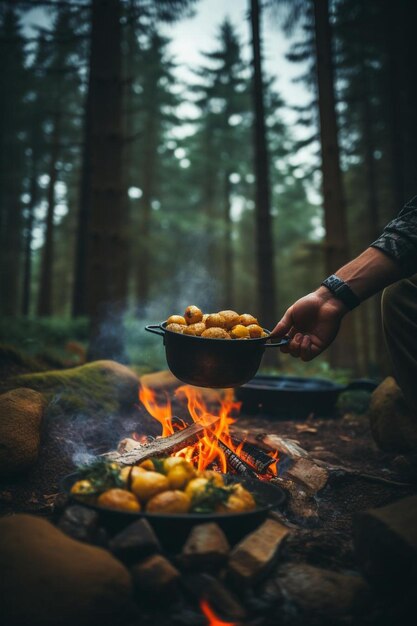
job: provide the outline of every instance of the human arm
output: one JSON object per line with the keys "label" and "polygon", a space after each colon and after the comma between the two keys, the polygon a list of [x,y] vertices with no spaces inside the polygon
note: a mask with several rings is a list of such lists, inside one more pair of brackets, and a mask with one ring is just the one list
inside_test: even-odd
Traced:
{"label": "human arm", "polygon": [[[293,356],[308,361],[316,357],[328,347],[336,337],[343,318],[350,310],[324,286],[320,286],[317,290],[296,301],[286,312],[271,334],[276,337],[281,337],[287,334],[292,338],[289,344],[280,349],[284,352],[288,352]],[[387,254],[376,247],[369,247],[360,255],[337,271],[336,275],[348,284],[359,300],[363,301],[404,276],[404,271],[400,264]]]}

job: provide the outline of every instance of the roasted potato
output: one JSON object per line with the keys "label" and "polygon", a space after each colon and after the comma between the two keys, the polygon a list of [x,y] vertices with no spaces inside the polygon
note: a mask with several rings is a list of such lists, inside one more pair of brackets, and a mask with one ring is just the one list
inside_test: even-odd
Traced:
{"label": "roasted potato", "polygon": [[172,456],[164,459],[163,464],[163,471],[167,474],[175,468],[181,467],[191,476],[195,475],[195,470],[192,464],[188,461],[182,457],[178,456]]}
{"label": "roasted potato", "polygon": [[250,337],[250,333],[247,327],[240,324],[239,324],[232,328],[230,332],[230,336],[235,339],[239,339],[248,338]]}
{"label": "roasted potato", "polygon": [[196,306],[195,305],[191,305],[186,308],[184,315],[185,320],[188,325],[196,323],[202,321],[203,315],[202,311]]}
{"label": "roasted potato", "polygon": [[209,480],[203,477],[198,477],[200,478],[195,478],[189,482],[184,492],[189,496],[191,500],[200,494],[205,491],[207,484],[208,486]]}
{"label": "roasted potato", "polygon": [[120,471],[120,478],[126,483],[128,482],[129,476],[130,474],[130,480],[132,481],[141,473],[147,471],[143,468],[136,466],[130,467],[132,466],[125,466],[127,467],[123,467]]}
{"label": "roasted potato", "polygon": [[239,319],[238,324],[245,326],[248,326],[254,324],[259,325],[259,323],[257,319],[253,316],[249,314],[243,314],[239,316]]}
{"label": "roasted potato", "polygon": [[184,466],[179,465],[179,466],[173,468],[167,475],[169,483],[171,489],[184,489],[193,476],[187,470]]}
{"label": "roasted potato", "polygon": [[211,470],[203,470],[205,471],[201,472],[202,477],[207,479],[213,482],[214,485],[218,487],[224,487],[224,482],[223,475],[218,472]]}
{"label": "roasted potato", "polygon": [[70,490],[72,494],[82,496],[92,495],[96,492],[90,480],[83,479],[85,480],[80,480],[76,482],[72,485],[71,490]]}
{"label": "roasted potato", "polygon": [[205,321],[206,328],[221,328],[225,329],[226,327],[226,319],[221,315],[217,313],[213,314],[208,315]]}
{"label": "roasted potato", "polygon": [[187,335],[200,336],[206,329],[206,325],[202,322],[197,322],[199,323],[191,324],[189,325],[184,327],[184,329],[183,334]]}
{"label": "roasted potato", "polygon": [[184,325],[176,323],[171,323],[166,326],[166,328],[167,330],[178,333],[183,333],[183,331],[185,327]]}
{"label": "roasted potato", "polygon": [[167,325],[170,324],[176,324],[185,325],[187,324],[186,321],[183,316],[177,315],[172,315],[166,320]]}
{"label": "roasted potato", "polygon": [[186,513],[189,511],[191,504],[191,499],[187,494],[179,490],[169,490],[158,494],[149,500],[146,507],[147,512],[151,513],[172,514],[179,514]]}
{"label": "roasted potato", "polygon": [[141,473],[133,480],[131,488],[133,492],[141,501],[145,502],[157,494],[169,489],[169,482],[167,477],[157,472],[151,471],[147,471],[142,473]]}
{"label": "roasted potato", "polygon": [[259,325],[255,324],[250,324],[250,325],[246,327],[249,332],[249,334],[251,338],[258,338],[262,337],[263,331],[263,330]]}
{"label": "roasted potato", "polygon": [[220,311],[219,314],[220,315],[225,319],[226,324],[225,328],[228,330],[232,329],[231,328],[239,323],[239,314],[236,312],[232,310],[223,310],[225,311]]}
{"label": "roasted potato", "polygon": [[145,470],[155,471],[155,466],[152,460],[150,459],[146,459],[146,460],[141,462],[139,465],[139,467]]}
{"label": "roasted potato", "polygon": [[141,510],[140,504],[133,493],[124,489],[114,488],[104,492],[99,496],[97,501],[99,505],[119,510],[137,512]]}
{"label": "roasted potato", "polygon": [[212,327],[214,328],[209,328],[204,331],[201,336],[202,337],[214,339],[230,339],[230,337],[226,330],[222,328],[218,328]]}

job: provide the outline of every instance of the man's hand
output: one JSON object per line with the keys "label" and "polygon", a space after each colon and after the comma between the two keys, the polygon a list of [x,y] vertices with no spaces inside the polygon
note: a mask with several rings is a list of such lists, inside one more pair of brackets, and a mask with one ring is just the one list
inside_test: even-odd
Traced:
{"label": "man's hand", "polygon": [[281,320],[272,331],[271,336],[280,338],[288,334],[291,338],[290,343],[280,348],[282,352],[289,353],[294,357],[299,357],[304,361],[310,361],[326,349],[336,337],[343,317],[348,311],[342,302],[333,296],[326,287],[320,287],[318,290],[305,296],[294,303],[286,312]]}

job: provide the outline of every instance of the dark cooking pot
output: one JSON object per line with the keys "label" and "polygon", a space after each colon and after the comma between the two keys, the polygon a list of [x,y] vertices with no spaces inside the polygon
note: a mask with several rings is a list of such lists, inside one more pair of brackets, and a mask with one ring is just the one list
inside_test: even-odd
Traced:
{"label": "dark cooking pot", "polygon": [[110,533],[118,532],[131,523],[141,518],[147,519],[157,534],[165,549],[172,549],[176,551],[182,546],[193,527],[199,524],[211,522],[217,523],[222,529],[231,543],[235,543],[251,532],[263,522],[271,510],[278,509],[282,506],[286,499],[286,492],[277,485],[264,481],[237,476],[223,475],[225,480],[226,484],[240,483],[252,493],[257,504],[254,510],[241,512],[227,513],[214,513],[199,514],[195,513],[173,514],[149,513],[142,511],[138,513],[107,508],[71,494],[71,487],[80,477],[78,473],[73,473],[63,478],[61,482],[61,489],[68,494],[71,500],[94,510],[100,514],[100,520]]}
{"label": "dark cooking pot", "polygon": [[[228,340],[205,338],[177,333],[166,329],[166,321],[158,325],[149,325],[145,327],[146,331],[162,336],[165,345],[166,357],[169,368],[175,376],[183,382],[197,386],[215,388],[237,387],[252,379],[258,370],[265,348],[282,346],[289,342],[289,338],[284,338],[273,343],[267,343],[268,337],[244,340]],[[264,329],[266,333],[270,332]]]}
{"label": "dark cooking pot", "polygon": [[362,379],[355,380],[347,385],[342,385],[330,380],[317,378],[306,378],[290,376],[258,376],[237,390],[236,396],[242,403],[242,412],[246,414],[254,414],[275,419],[304,419],[313,412],[316,416],[324,417],[337,416],[336,403],[340,394],[347,391],[354,392],[366,392],[370,394],[378,385],[374,380]]}

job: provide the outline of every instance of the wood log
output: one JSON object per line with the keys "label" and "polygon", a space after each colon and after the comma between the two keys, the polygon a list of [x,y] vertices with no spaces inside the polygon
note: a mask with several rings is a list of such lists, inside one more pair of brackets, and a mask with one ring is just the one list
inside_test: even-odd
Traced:
{"label": "wood log", "polygon": [[311,460],[304,458],[298,458],[286,472],[286,476],[288,476],[293,480],[300,483],[305,487],[309,494],[314,495],[319,491],[324,488],[327,483],[329,475],[328,471]]}
{"label": "wood log", "polygon": [[265,450],[277,451],[282,453],[293,459],[300,458],[308,458],[309,454],[307,451],[300,447],[298,441],[291,439],[285,439],[275,434],[270,434],[260,431],[246,431],[234,430],[232,434],[256,446]]}
{"label": "wood log", "polygon": [[200,436],[220,419],[218,416],[206,417],[204,425],[195,423],[167,437],[163,437],[155,440],[148,444],[139,446],[130,451],[121,454],[117,452],[111,452],[104,455],[107,459],[117,462],[123,465],[134,465],[152,457],[157,457],[168,456],[184,448],[197,442]]}
{"label": "wood log", "polygon": [[234,470],[240,475],[256,479],[258,478],[254,470],[246,463],[234,452],[225,444],[219,439],[217,441],[220,448],[224,453],[226,457],[229,466]]}
{"label": "wood log", "polygon": [[232,436],[233,445],[237,447],[242,444],[239,454],[242,460],[247,463],[255,469],[258,474],[265,474],[270,466],[275,462],[275,459],[267,454],[264,450],[261,450],[258,446],[243,440],[236,436]]}

